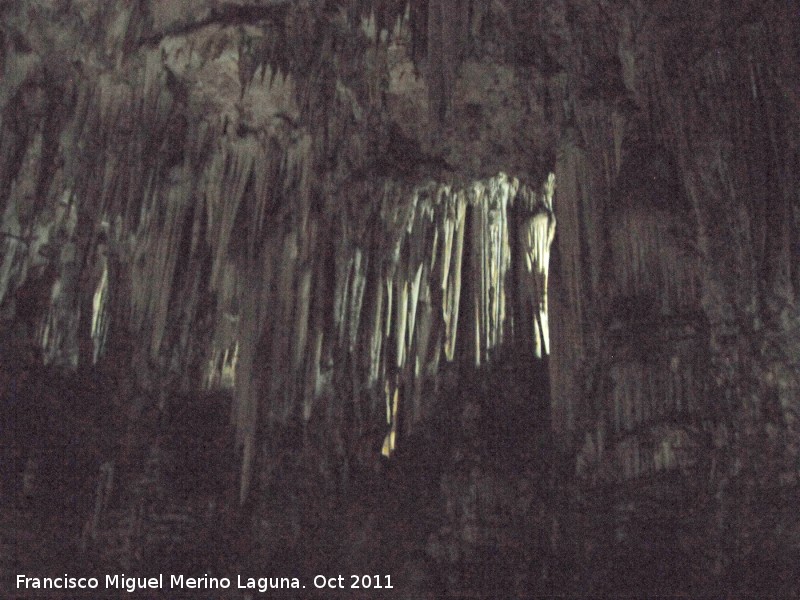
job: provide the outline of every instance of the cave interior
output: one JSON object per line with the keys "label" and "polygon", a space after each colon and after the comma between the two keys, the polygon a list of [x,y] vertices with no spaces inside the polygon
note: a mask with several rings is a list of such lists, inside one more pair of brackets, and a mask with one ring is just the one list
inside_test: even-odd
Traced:
{"label": "cave interior", "polygon": [[[264,0],[0,0],[0,587],[2,598],[69,598],[71,593],[19,588],[18,573],[39,577],[172,574],[233,579],[215,598],[510,598],[644,595],[800,597],[800,5],[789,0]],[[390,577],[391,589],[316,589],[317,575]],[[236,576],[297,578],[304,592],[238,589]],[[200,598],[196,590],[141,591],[143,598]],[[132,593],[118,588],[79,597],[127,598]]]}

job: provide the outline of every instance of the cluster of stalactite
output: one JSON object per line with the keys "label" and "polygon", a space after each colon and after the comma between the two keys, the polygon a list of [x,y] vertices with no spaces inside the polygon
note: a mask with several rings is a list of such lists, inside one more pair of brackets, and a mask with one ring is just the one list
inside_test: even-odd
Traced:
{"label": "cluster of stalactite", "polygon": [[[347,420],[347,427],[385,429],[384,454],[393,452],[401,426],[407,434],[430,412],[425,386],[435,384],[440,362],[464,359],[479,367],[502,345],[518,339],[540,359],[549,349],[547,284],[550,247],[554,237],[553,176],[533,188],[505,174],[467,184],[402,183],[386,176],[335,185],[316,172],[329,148],[320,147],[317,126],[333,133],[359,114],[358,102],[336,80],[300,83],[277,66],[249,62],[250,54],[201,56],[206,49],[187,49],[166,39],[157,49],[145,49],[114,73],[72,72],[72,78],[50,87],[26,71],[25,56],[10,55],[5,69],[19,77],[18,97],[8,99],[2,130],[3,145],[18,144],[22,150],[4,153],[3,244],[5,248],[0,293],[7,316],[15,315],[48,364],[85,367],[104,361],[132,360],[135,365],[178,374],[183,389],[228,387],[234,389],[233,419],[243,456],[242,494],[246,492],[261,427],[320,417],[334,429]],[[307,94],[322,96],[327,85],[335,88],[327,123],[301,126],[302,104]],[[6,115],[33,102],[30,119],[14,125]],[[227,32],[203,31],[207,44],[228,44]],[[66,95],[56,123],[44,109],[60,95]],[[139,16],[130,14],[115,31],[125,38]],[[431,61],[431,68],[455,68],[453,54]],[[206,59],[218,69],[217,79],[198,84],[205,77]],[[375,37],[375,14],[361,24],[367,37]],[[221,113],[203,114],[204,102],[219,101]],[[430,33],[429,44],[442,38]]]}
{"label": "cluster of stalactite", "polygon": [[698,460],[697,449],[706,439],[699,424],[708,414],[706,400],[709,393],[708,366],[702,333],[685,323],[680,327],[662,324],[659,333],[650,334],[647,329],[632,330],[629,324],[612,333],[610,343],[614,349],[612,361],[607,364],[608,380],[603,389],[597,391],[605,398],[595,430],[587,432],[577,458],[577,474],[594,485],[603,482],[631,479],[670,470],[688,473]]}
{"label": "cluster of stalactite", "polygon": [[[386,180],[382,187],[368,185],[362,194],[375,194],[376,201],[359,202],[358,207],[372,206],[364,215],[343,213],[328,223],[299,223],[281,238],[268,240],[273,249],[259,258],[258,271],[238,270],[245,281],[229,283],[241,291],[240,312],[218,323],[227,332],[231,318],[240,323],[234,339],[217,336],[224,344],[211,350],[216,357],[229,350],[232,342],[238,350],[235,383],[235,416],[247,460],[253,460],[248,447],[255,442],[255,425],[260,420],[284,426],[300,418],[305,422],[316,416],[333,425],[342,418],[342,411],[356,411],[348,425],[367,435],[385,419],[384,454],[390,455],[395,447],[400,422],[406,435],[429,416],[431,395],[424,393],[426,386],[435,385],[440,364],[460,356],[477,366],[491,358],[492,350],[514,335],[540,351],[547,346],[546,270],[555,224],[551,211],[552,181],[537,195],[504,174],[495,178],[460,189],[437,184],[408,188]],[[535,317],[526,323],[507,298],[512,255],[517,258],[528,314]],[[521,217],[519,256],[513,251],[514,199],[524,197],[517,204]],[[221,375],[209,375],[209,381],[220,380]],[[340,395],[343,385],[350,398]],[[462,278],[472,283],[462,288]]]}
{"label": "cluster of stalactite", "polygon": [[[387,456],[428,417],[449,362],[480,368],[508,349],[531,360],[550,354],[551,424],[568,473],[591,485],[694,471],[715,493],[744,478],[783,485],[798,481],[798,314],[800,213],[797,15],[781,5],[699,3],[690,18],[675,4],[431,0],[424,2],[275,3],[197,2],[193,15],[171,3],[55,3],[16,13],[3,4],[0,34],[0,313],[9,338],[30,340],[46,364],[71,367],[129,363],[151,387],[232,389],[232,419],[243,460],[242,497],[273,430],[320,423],[341,455],[349,437],[377,436]],[[509,112],[547,122],[530,137],[516,137],[511,121],[486,117],[520,96],[526,100]],[[461,126],[487,148],[465,171],[459,171]],[[496,175],[493,159],[530,167]],[[502,138],[533,140],[510,153]],[[509,87],[507,96],[486,94],[487,88]]]}
{"label": "cluster of stalactite", "polygon": [[[551,273],[552,391],[555,430],[582,432],[576,436],[578,471],[602,479],[608,476],[635,477],[680,463],[661,449],[683,437],[718,437],[719,420],[727,420],[725,427],[749,429],[731,407],[762,406],[753,384],[765,375],[763,358],[741,348],[744,338],[756,343],[764,321],[779,319],[774,339],[788,358],[796,319],[797,270],[791,257],[797,246],[797,108],[791,50],[780,43],[796,25],[796,17],[748,16],[745,11],[724,15],[704,6],[700,11],[736,41],[724,47],[663,43],[664,35],[684,40],[667,7],[641,13],[629,7],[611,24],[590,12],[574,21],[571,34],[582,40],[599,26],[620,41],[618,47],[587,46],[588,53],[619,76],[619,89],[595,89],[594,101],[566,109],[556,169],[559,185],[558,267]],[[699,355],[654,358],[637,357],[652,340],[680,337],[681,327],[689,327],[690,344],[708,349]],[[556,92],[585,84],[585,74],[576,59],[565,73],[554,78]],[[792,402],[784,394],[781,429],[793,430]],[[665,429],[652,421],[663,410],[673,425]],[[741,373],[762,373],[748,381]],[[607,463],[596,457],[610,453]],[[578,399],[596,398],[587,405]]]}

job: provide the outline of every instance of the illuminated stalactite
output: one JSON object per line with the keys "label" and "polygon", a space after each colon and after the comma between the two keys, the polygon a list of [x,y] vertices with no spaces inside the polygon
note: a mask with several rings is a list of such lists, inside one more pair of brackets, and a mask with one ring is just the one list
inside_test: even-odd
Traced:
{"label": "illuminated stalactite", "polygon": [[480,185],[473,188],[472,208],[473,212],[472,249],[474,270],[471,278],[475,283],[474,305],[475,309],[475,364],[480,365],[489,359],[491,350],[502,344],[505,332],[507,310],[506,293],[506,276],[511,264],[511,250],[509,238],[508,208],[516,193],[516,182],[499,181],[490,183],[487,189]]}
{"label": "illuminated stalactite", "polygon": [[387,381],[385,389],[386,407],[386,420],[389,430],[384,440],[381,451],[382,455],[388,458],[392,455],[396,447],[398,428],[399,388],[393,387],[391,383]]}
{"label": "illuminated stalactite", "polygon": [[[422,392],[425,379],[436,375],[441,355],[449,361],[456,359],[459,323],[464,320],[461,295],[467,236],[474,256],[470,261],[479,285],[473,303],[479,309],[475,339],[460,342],[472,345],[477,364],[486,362],[508,333],[506,280],[518,232],[511,231],[509,213],[521,184],[504,174],[460,189],[431,183],[415,189],[385,185],[382,227],[391,243],[369,248],[346,220],[339,223],[345,235],[336,237],[309,216],[311,152],[308,136],[294,139],[276,155],[274,146],[252,136],[210,142],[221,131],[205,123],[188,135],[182,161],[169,166],[144,155],[146,144],[135,130],[114,130],[113,124],[131,111],[163,128],[171,120],[175,102],[154,62],[148,61],[140,88],[103,79],[96,89],[84,91],[70,136],[96,136],[98,144],[120,144],[130,154],[93,152],[65,164],[81,194],[72,193],[60,225],[68,239],[75,235],[75,225],[64,225],[76,210],[88,231],[108,228],[109,246],[128,268],[130,329],[148,340],[147,354],[156,359],[165,352],[175,299],[182,297],[193,308],[204,284],[216,295],[216,312],[202,385],[208,388],[231,387],[234,393],[233,419],[243,459],[242,498],[247,494],[256,448],[256,423],[261,419],[287,422],[300,403],[304,420],[311,418],[317,397],[330,393],[330,360],[324,348],[333,341],[356,363],[371,366],[363,384],[374,388],[390,381],[388,454],[395,447],[400,412],[407,432],[430,412]],[[75,338],[78,319],[71,300],[77,293],[75,242],[68,241],[59,246],[62,275],[56,285],[42,340],[52,361],[65,336]],[[532,215],[523,239],[531,279],[527,288],[539,315],[530,334],[534,344],[546,339],[546,270],[553,225]],[[107,324],[108,271],[103,269],[91,287],[92,324],[90,328],[96,361],[102,352]],[[334,239],[338,243],[331,316],[312,314],[326,304],[314,298],[327,293],[319,278],[325,270],[317,250]],[[196,259],[206,247],[210,252],[209,280],[190,291],[184,278],[185,261]],[[132,177],[142,178],[138,188],[124,189],[117,176],[127,157]],[[286,219],[290,213],[279,205],[289,196],[296,198],[299,218]],[[4,286],[19,265],[6,253]],[[83,164],[96,164],[101,177],[87,180]],[[285,95],[283,83],[259,93]],[[22,247],[18,237],[6,236],[7,247]],[[93,207],[101,210],[97,218],[88,217]],[[11,233],[13,212],[5,224]],[[339,409],[327,409],[331,420]],[[269,377],[255,377],[263,369]]]}
{"label": "illuminated stalactite", "polygon": [[[170,302],[183,292],[173,288],[180,270],[176,250],[192,220],[192,256],[206,244],[212,253],[211,286],[218,306],[205,383],[212,387],[252,377],[254,367],[243,363],[264,360],[275,377],[267,394],[268,418],[287,419],[302,395],[302,414],[310,420],[316,397],[330,392],[336,352],[343,350],[358,365],[369,365],[366,386],[375,389],[391,378],[398,379],[404,420],[411,426],[427,413],[419,381],[437,370],[440,357],[452,362],[462,347],[480,364],[526,325],[510,304],[507,276],[514,257],[521,259],[520,292],[532,311],[529,337],[536,355],[555,354],[550,364],[556,426],[572,427],[578,414],[573,405],[580,392],[571,380],[604,344],[590,325],[607,286],[620,299],[654,298],[662,315],[698,308],[700,273],[691,247],[697,215],[688,204],[682,213],[629,198],[621,202],[610,194],[619,175],[631,130],[628,107],[576,107],[564,130],[558,154],[559,202],[555,209],[549,204],[553,190],[538,197],[517,222],[507,216],[522,191],[512,178],[498,177],[460,187],[432,184],[415,190],[375,182],[371,201],[397,204],[397,215],[382,214],[377,227],[391,239],[377,250],[363,237],[363,224],[340,236],[325,219],[310,219],[311,194],[326,195],[329,183],[315,180],[323,160],[320,130],[334,138],[365,117],[358,90],[343,80],[333,82],[331,123],[305,123],[299,117],[300,98],[321,92],[275,64],[246,65],[230,48],[204,57],[198,47],[184,48],[181,36],[168,36],[155,49],[144,49],[127,71],[77,79],[75,114],[62,133],[62,145],[80,150],[65,154],[50,201],[67,191],[74,208],[95,232],[107,220],[111,243],[130,267],[132,329],[149,343],[148,352],[159,362],[171,324]],[[459,3],[431,2],[427,7],[429,109],[440,112],[456,108],[452,97],[466,43],[490,9],[473,6],[472,21],[445,18]],[[28,215],[18,205],[42,170],[45,140],[34,126],[12,178],[10,159],[1,164],[9,179],[0,292],[24,279]],[[382,43],[402,55],[409,15],[398,15],[391,32],[382,16],[372,14],[358,21],[366,38],[381,48],[370,55],[370,77],[380,78]],[[71,328],[76,314],[65,314],[75,287],[68,272],[58,279],[46,330],[47,356],[54,356],[53,341]],[[707,105],[682,107],[683,99],[662,94],[671,134],[679,137],[692,110],[713,116],[712,125],[722,130],[732,118],[731,104],[714,116]],[[698,84],[707,79],[715,94],[737,74],[727,60],[704,56],[692,73]],[[772,102],[760,54],[746,62],[748,99]],[[559,217],[559,299],[547,298],[549,245],[553,238],[553,212]],[[31,57],[11,53],[5,62],[9,91],[3,100],[36,70]],[[337,241],[334,289],[320,291],[321,250],[334,237]],[[138,17],[123,11],[109,29],[109,49],[117,48]],[[63,272],[82,264],[84,248],[71,241],[60,246]],[[607,218],[611,262],[607,271],[600,266],[601,211]],[[260,291],[257,298],[245,298],[248,278],[263,276],[280,292]],[[197,28],[202,43],[227,48],[223,28]],[[662,136],[684,171],[689,143]],[[176,124],[213,104],[216,119],[197,119],[183,132]],[[274,314],[246,318],[243,306],[274,305]],[[380,79],[369,79],[369,106],[380,106]],[[569,82],[561,74],[547,84],[553,94],[568,93]],[[718,147],[720,176],[748,170],[725,167],[728,155]],[[335,315],[321,314],[319,295],[332,295]],[[663,91],[667,75],[656,69],[646,80]],[[780,241],[778,271],[785,280],[787,243]],[[252,398],[236,389],[243,414],[252,414]],[[268,357],[251,356],[261,337],[268,338]],[[14,136],[5,122],[1,144],[10,152]],[[635,57],[625,55],[626,77],[634,77]],[[469,280],[473,298],[462,299],[462,280]],[[456,339],[465,322],[475,327],[465,339]],[[754,217],[752,239],[764,239],[763,232]],[[363,152],[366,141],[359,139],[348,152]],[[180,88],[198,83],[211,92]],[[465,320],[463,305],[476,309]],[[772,114],[765,124],[776,130]]]}
{"label": "illuminated stalactite", "polygon": [[[194,414],[223,423],[218,408],[230,394],[243,497],[265,489],[271,503],[276,480],[338,491],[359,477],[355,446],[392,457],[391,475],[416,469],[415,451],[437,460],[445,475],[430,478],[444,527],[423,540],[452,597],[492,595],[451,583],[476,563],[476,548],[507,548],[517,589],[539,577],[548,586],[567,563],[576,581],[602,586],[587,595],[607,595],[639,549],[703,547],[691,537],[650,526],[660,515],[631,497],[657,487],[657,504],[678,498],[675,523],[691,528],[708,513],[714,548],[691,568],[710,580],[728,568],[739,582],[747,554],[792,565],[772,541],[756,549],[753,523],[774,509],[761,500],[797,482],[796,347],[798,148],[793,18],[775,4],[766,11],[701,2],[688,13],[676,3],[584,3],[435,1],[314,3],[199,2],[189,13],[172,1],[109,4],[22,0],[4,5],[0,41],[0,310],[10,339],[40,342],[47,365],[88,368],[102,379],[114,361],[102,361],[103,338],[119,365],[134,365],[114,419],[131,416],[131,440],[147,425],[142,395],[164,412],[179,386]],[[527,376],[525,360],[548,356],[551,412],[543,415]],[[531,449],[504,487],[490,471],[516,436]],[[88,532],[100,541],[106,507],[122,496],[100,477]],[[544,449],[524,429],[527,400],[556,441]],[[24,456],[23,493],[36,494],[46,469],[39,456]],[[500,432],[452,418],[451,405],[499,417]],[[137,491],[136,535],[147,538],[147,493]],[[311,495],[289,503],[280,520],[295,527]],[[194,394],[200,386],[226,389],[209,411]],[[103,265],[94,241],[105,232],[113,262]],[[267,530],[270,513],[257,498],[252,522]],[[646,521],[650,543],[637,546],[635,520]],[[498,390],[483,384],[498,372],[509,375]],[[554,169],[558,195],[550,182],[535,179]],[[475,438],[490,451],[464,449]],[[665,155],[674,168],[659,175]],[[473,390],[487,406],[475,409]]]}
{"label": "illuminated stalactite", "polygon": [[533,325],[532,339],[534,343],[534,354],[538,359],[550,353],[550,338],[548,300],[548,283],[550,256],[550,249],[556,232],[556,222],[553,212],[553,196],[555,188],[555,175],[551,174],[543,187],[542,197],[538,203],[528,209],[536,212],[526,218],[519,233],[519,246],[524,255],[525,274],[521,286],[527,290],[526,298],[532,312],[531,318]]}
{"label": "illuminated stalactite", "polygon": [[[274,64],[244,65],[244,58],[226,50],[228,31],[198,28],[204,43],[184,48],[179,37],[168,36],[154,48],[143,48],[135,60],[95,77],[77,77],[74,115],[61,134],[63,146],[80,150],[66,155],[58,177],[82,223],[80,236],[94,234],[107,222],[110,249],[120,258],[130,292],[117,312],[137,339],[147,340],[147,363],[178,368],[205,285],[216,302],[202,386],[234,388],[233,420],[246,463],[252,460],[257,420],[289,420],[301,402],[303,419],[310,419],[320,398],[330,396],[341,350],[354,365],[370,364],[366,385],[376,389],[391,380],[397,401],[393,419],[402,411],[407,429],[424,419],[429,410],[422,382],[437,373],[441,356],[455,361],[459,324],[464,322],[461,293],[465,247],[469,235],[485,246],[478,354],[501,344],[507,324],[505,279],[511,255],[508,209],[519,185],[505,175],[459,189],[433,183],[416,190],[378,189],[375,198],[394,193],[398,214],[385,216],[381,226],[396,243],[377,251],[362,240],[363,227],[340,238],[329,223],[308,217],[320,150],[305,129],[299,127],[298,97],[319,93]],[[448,112],[470,25],[452,2],[430,5],[431,109],[438,120]],[[74,226],[58,249],[64,257],[43,336],[47,356],[66,355],[74,359],[79,315],[74,298],[81,293],[76,271],[85,260],[83,242],[74,243]],[[138,11],[123,10],[110,16],[104,38],[109,56],[130,51],[129,37],[145,26]],[[341,81],[336,81],[335,110],[325,128],[334,136],[350,118],[362,119],[361,99]],[[89,284],[95,358],[102,344],[106,288],[102,278]],[[339,241],[334,289],[328,290],[319,281],[325,269],[320,250],[334,239]],[[371,64],[370,104],[380,105],[381,54],[377,50]],[[380,15],[364,21],[364,34],[387,45],[386,19]],[[206,248],[210,255],[209,281],[197,282],[198,274],[185,275],[187,261],[202,261]],[[40,171],[41,136],[26,145],[24,169]],[[409,13],[395,15],[393,34],[403,44]],[[483,229],[467,231],[467,212],[486,213]],[[24,261],[7,259],[3,287]],[[318,297],[332,294],[335,314],[316,314],[327,304]],[[193,118],[211,106],[217,118]],[[221,48],[206,56],[204,44]],[[9,237],[4,244],[22,247]],[[339,409],[327,409],[330,420]]]}
{"label": "illuminated stalactite", "polygon": [[[311,419],[317,398],[331,393],[324,374],[345,358],[336,358],[330,367],[322,349],[333,340],[351,363],[369,365],[361,385],[385,388],[389,433],[383,451],[390,455],[396,443],[401,412],[407,433],[431,411],[421,392],[426,379],[437,374],[439,358],[455,359],[468,210],[474,212],[473,246],[484,260],[474,264],[484,283],[478,301],[483,312],[473,352],[483,352],[482,361],[489,359],[488,351],[502,343],[506,321],[506,279],[512,252],[509,212],[521,184],[504,175],[461,190],[430,184],[416,190],[385,188],[395,209],[384,213],[385,242],[373,247],[353,235],[351,225],[344,220],[335,225],[341,232],[335,242],[336,265],[329,293],[320,278],[325,268],[314,266],[321,257],[310,253],[301,269],[298,245],[307,244],[298,223],[283,238],[265,233],[259,258],[263,287],[260,291],[246,282],[254,280],[231,263],[217,270],[219,314],[206,383],[218,386],[227,364],[235,358],[236,375],[234,416],[246,461],[252,461],[253,420],[262,419],[284,422],[298,411],[304,420]],[[534,200],[525,210],[532,211],[525,250],[533,279],[527,288],[540,320],[547,318],[543,286],[546,281],[547,255],[553,232],[552,216],[546,216],[544,226],[535,226],[537,215],[546,215],[554,186],[551,178],[542,199],[529,193]],[[270,384],[262,390],[253,381],[255,364],[267,358]],[[315,294],[332,293],[330,317],[311,315],[326,303],[311,298]],[[255,354],[258,341],[266,333],[271,345],[267,356]],[[325,419],[334,419],[337,411],[328,397]],[[320,248],[329,233],[314,227]],[[531,345],[534,334],[544,339],[544,332],[531,328]],[[441,297],[441,305],[433,305],[435,297]],[[371,264],[384,266],[372,271]],[[383,256],[371,253],[389,251]]]}
{"label": "illuminated stalactite", "polygon": [[459,305],[461,290],[461,284],[467,202],[463,194],[459,194],[446,207],[447,213],[444,219],[443,228],[441,265],[442,311],[445,332],[444,347],[446,360],[452,361],[455,354],[456,337],[458,328]]}
{"label": "illuminated stalactite", "polygon": [[93,359],[93,364],[96,364],[98,360],[102,355],[104,348],[109,324],[108,321],[109,316],[107,303],[108,301],[108,266],[104,261],[102,273],[93,296],[91,331],[94,352]]}

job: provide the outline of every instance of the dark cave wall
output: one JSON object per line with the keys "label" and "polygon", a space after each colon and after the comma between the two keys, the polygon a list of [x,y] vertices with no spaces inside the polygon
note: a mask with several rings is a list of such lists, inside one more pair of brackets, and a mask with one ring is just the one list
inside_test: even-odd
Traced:
{"label": "dark cave wall", "polygon": [[[796,415],[795,338],[796,251],[797,185],[785,183],[796,177],[797,106],[790,91],[797,48],[781,31],[796,26],[798,15],[785,13],[780,26],[770,13],[742,10],[721,13],[704,4],[702,22],[716,24],[712,34],[686,31],[690,24],[663,3],[641,15],[622,10],[617,48],[626,92],[615,104],[576,108],[577,128],[566,130],[557,167],[559,232],[551,292],[553,351],[551,365],[565,374],[553,373],[554,410],[564,410],[561,422],[576,433],[579,506],[589,511],[605,505],[599,516],[586,516],[587,530],[600,526],[583,561],[596,573],[620,573],[615,565],[628,561],[656,574],[676,545],[685,549],[683,570],[663,573],[661,580],[667,587],[679,579],[735,590],[766,584],[773,593],[791,594],[793,538],[798,527],[788,508],[797,496],[795,438]],[[577,369],[577,405],[559,400]],[[688,486],[677,498],[672,516],[661,512],[676,487]],[[602,556],[612,535],[622,556]],[[670,542],[659,559],[656,549],[667,534]],[[678,474],[683,476],[664,489],[661,479]]]}
{"label": "dark cave wall", "polygon": [[[797,498],[798,442],[798,120],[800,95],[798,10],[789,3],[702,2],[687,9],[673,2],[491,2],[270,3],[197,1],[193,3],[0,2],[0,208],[3,212],[0,293],[3,347],[6,406],[25,388],[26,414],[10,409],[9,421],[59,434],[52,415],[112,415],[84,423],[85,477],[57,484],[83,494],[83,532],[70,534],[89,552],[128,568],[169,558],[191,562],[208,537],[225,539],[214,561],[240,565],[318,545],[356,564],[399,564],[418,591],[459,596],[537,590],[646,591],[763,590],[791,595],[799,526],[791,510]],[[14,499],[27,511],[23,480],[37,452],[15,426],[2,443],[14,457]],[[30,386],[80,390],[50,400]],[[437,578],[435,565],[459,565],[450,579]],[[338,515],[330,533],[316,533],[324,516]],[[364,523],[363,531],[344,534],[346,517]],[[208,489],[194,474],[198,469],[216,473]],[[506,559],[489,569],[486,556],[499,549]],[[297,557],[304,570],[321,566]],[[261,538],[283,540],[266,549]]]}

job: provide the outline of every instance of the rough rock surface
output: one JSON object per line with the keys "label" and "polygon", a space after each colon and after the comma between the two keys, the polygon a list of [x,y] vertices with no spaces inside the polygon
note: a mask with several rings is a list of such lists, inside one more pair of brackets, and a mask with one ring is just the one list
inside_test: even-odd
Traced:
{"label": "rough rock surface", "polygon": [[0,571],[5,586],[20,569],[252,573],[306,577],[321,572],[392,573],[397,597],[528,597],[535,594],[720,593],[798,595],[800,427],[800,13],[792,2],[581,0],[112,0],[0,0],[0,388],[3,394]]}

